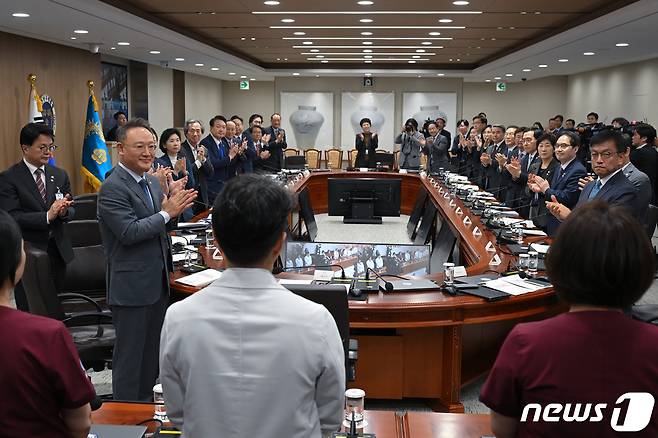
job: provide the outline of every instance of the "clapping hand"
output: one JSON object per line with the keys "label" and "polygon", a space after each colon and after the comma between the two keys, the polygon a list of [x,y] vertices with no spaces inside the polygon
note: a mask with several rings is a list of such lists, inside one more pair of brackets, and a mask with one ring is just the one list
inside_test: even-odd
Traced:
{"label": "clapping hand", "polygon": [[198,146],[196,150],[197,151],[197,155],[196,158],[199,162],[203,163],[205,161],[206,157],[206,150],[204,146]]}
{"label": "clapping hand", "polygon": [[528,188],[535,193],[543,193],[551,187],[547,180],[535,174],[531,181],[529,178]]}
{"label": "clapping hand", "polygon": [[271,138],[271,134],[267,133],[262,136],[261,141],[262,143],[267,144],[270,142]]}
{"label": "clapping hand", "polygon": [[513,159],[510,163],[505,165],[506,170],[510,173],[515,180],[519,178],[521,174],[521,168],[518,159]]}
{"label": "clapping hand", "polygon": [[504,167],[507,161],[507,157],[504,155],[500,153],[496,153],[495,158],[498,163],[500,167]]}
{"label": "clapping hand", "polygon": [[584,188],[589,182],[594,181],[594,177],[588,175],[584,177],[579,179],[578,184],[580,190],[583,190]]}
{"label": "clapping hand", "polygon": [[66,215],[68,211],[68,207],[73,204],[72,196],[68,193],[64,198],[55,200],[49,209],[47,213],[49,223],[59,216],[62,217]]}
{"label": "clapping hand", "polygon": [[546,201],[546,206],[550,213],[554,215],[558,220],[563,221],[568,217],[571,212],[569,208],[562,204],[557,201],[555,195],[551,195],[551,201]]}
{"label": "clapping hand", "polygon": [[167,183],[168,191],[164,193],[170,196],[175,194],[184,189],[188,181],[188,177],[186,176],[175,181],[174,182],[173,177],[170,173],[167,177]]}
{"label": "clapping hand", "polygon": [[[197,191],[192,189],[188,190],[181,190],[179,189],[168,196],[164,194],[162,204],[162,210],[168,213],[171,218],[176,218],[185,210],[191,207],[197,196]],[[182,181],[182,179],[176,182]]]}
{"label": "clapping hand", "polygon": [[187,174],[186,165],[186,160],[185,158],[181,158],[176,161],[174,172],[179,175],[182,171],[182,173]]}
{"label": "clapping hand", "polygon": [[484,152],[480,157],[481,164],[485,166],[489,166],[490,165],[492,161],[490,156],[488,153]]}

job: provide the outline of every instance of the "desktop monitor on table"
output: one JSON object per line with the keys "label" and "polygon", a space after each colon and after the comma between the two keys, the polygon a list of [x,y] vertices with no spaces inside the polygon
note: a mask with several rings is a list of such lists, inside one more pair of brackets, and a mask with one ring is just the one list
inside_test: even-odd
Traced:
{"label": "desktop monitor on table", "polygon": [[351,178],[328,178],[328,216],[344,216],[343,223],[382,224],[382,216],[400,217],[401,179]]}

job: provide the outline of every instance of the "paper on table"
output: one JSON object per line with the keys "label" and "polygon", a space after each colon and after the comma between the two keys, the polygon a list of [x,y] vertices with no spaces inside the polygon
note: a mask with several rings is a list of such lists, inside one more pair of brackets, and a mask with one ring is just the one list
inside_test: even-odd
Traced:
{"label": "paper on table", "polygon": [[508,226],[513,224],[518,227],[522,227],[535,228],[534,223],[530,220],[521,220],[516,218],[506,217],[502,217],[504,218],[500,218],[504,225]]}
{"label": "paper on table", "polygon": [[547,236],[547,234],[541,230],[537,229],[523,229],[523,233],[524,235],[539,236]]}
{"label": "paper on table", "polygon": [[177,278],[176,282],[194,287],[202,287],[207,285],[211,283],[222,276],[222,272],[218,271],[214,269],[207,269],[178,279]]}
{"label": "paper on table", "polygon": [[[180,253],[176,254],[173,254],[172,256],[172,260],[174,263],[184,261],[185,259],[185,253]],[[197,253],[192,253],[191,256],[192,260],[196,260],[197,258]]]}
{"label": "paper on table", "polygon": [[176,228],[180,229],[193,228],[204,228],[209,225],[208,224],[204,222],[179,222],[176,227]]}
{"label": "paper on table", "polygon": [[279,284],[283,285],[288,284],[292,285],[307,284],[311,284],[313,280],[314,279],[279,279]]}
{"label": "paper on table", "polygon": [[537,243],[532,243],[530,246],[530,248],[541,254],[546,254],[550,246],[550,245],[539,244]]}
{"label": "paper on table", "polygon": [[189,241],[185,238],[178,236],[171,236],[172,245],[175,244],[180,243],[178,244],[186,245],[188,242]]}
{"label": "paper on table", "polygon": [[486,282],[484,285],[489,288],[513,295],[519,295],[535,291],[548,286],[539,285],[532,283],[520,278],[517,274],[513,276],[503,277]]}
{"label": "paper on table", "polygon": [[506,210],[500,211],[500,210],[496,212],[496,214],[504,216],[514,217],[518,218],[519,216],[519,215],[516,211],[510,210],[504,211]]}

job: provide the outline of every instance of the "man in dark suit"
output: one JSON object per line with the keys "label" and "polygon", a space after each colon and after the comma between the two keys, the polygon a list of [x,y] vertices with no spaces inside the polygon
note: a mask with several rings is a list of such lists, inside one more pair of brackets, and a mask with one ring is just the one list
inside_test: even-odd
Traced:
{"label": "man in dark suit", "polygon": [[656,206],[658,193],[658,153],[653,146],[656,136],[656,131],[654,127],[648,124],[638,124],[634,130],[632,138],[632,148],[630,156],[630,160],[636,168],[647,175],[651,181],[653,190],[652,203]]}
{"label": "man in dark suit", "polygon": [[281,128],[281,115],[275,112],[271,117],[271,125],[262,131],[263,135],[264,136],[269,134],[269,150],[272,156],[271,164],[273,171],[277,172],[280,171],[283,164],[283,150],[287,148],[286,134],[284,129]]}
{"label": "man in dark suit", "polygon": [[499,194],[501,190],[501,174],[499,171],[499,163],[496,159],[496,156],[501,155],[506,156],[507,152],[507,146],[505,142],[505,127],[501,125],[495,125],[491,127],[493,143],[488,147],[486,151],[481,154],[480,159],[483,168],[484,182],[484,188],[500,199]]}
{"label": "man in dark suit", "polygon": [[[67,173],[63,170],[47,164],[57,146],[53,144],[54,138],[53,132],[47,125],[39,123],[30,123],[21,128],[20,139],[23,159],[19,162],[0,174],[0,208],[8,212],[16,221],[21,229],[24,241],[34,246],[47,251],[51,262],[55,285],[58,291],[63,287],[66,271],[66,264],[73,259],[73,252],[70,240],[66,232],[66,223],[73,218],[75,212],[72,206],[71,188]],[[28,311],[28,304],[22,282],[15,289],[16,306],[21,310]]]}
{"label": "man in dark suit", "polygon": [[98,200],[98,217],[107,264],[106,280],[107,288],[107,300],[112,312],[116,335],[113,359],[113,395],[116,400],[152,401],[152,389],[158,375],[159,340],[163,319],[169,299],[169,273],[172,268],[169,240],[167,232],[175,223],[179,215],[193,204],[196,194],[195,190],[183,190],[187,176],[175,182],[169,177],[169,193],[163,193],[157,178],[148,173],[154,160],[156,147],[148,122],[142,119],[134,119],[119,129],[117,134],[119,162],[114,171],[101,187]]}
{"label": "man in dark suit", "polygon": [[443,117],[438,117],[435,121],[440,135],[444,136],[447,139],[449,147],[452,145],[452,140],[451,133],[445,129],[446,121]]}
{"label": "man in dark suit", "polygon": [[[546,199],[552,199],[569,209],[574,208],[578,201],[580,193],[578,181],[586,175],[586,170],[580,161],[576,159],[580,142],[579,136],[573,132],[565,131],[558,139],[555,150],[555,155],[560,163],[560,167],[555,173],[552,180],[550,182],[538,176],[535,177],[533,182],[529,187],[534,193],[543,193]],[[547,222],[547,233],[551,236],[555,234],[560,223],[557,218],[549,215]]]}
{"label": "man in dark suit", "polygon": [[505,132],[506,154],[500,153],[495,155],[494,157],[498,164],[498,169],[500,184],[500,191],[497,198],[504,202],[509,199],[512,207],[516,206],[518,195],[516,192],[516,187],[512,183],[512,177],[510,173],[506,168],[507,165],[520,160],[520,156],[522,143],[516,141],[516,135],[519,128],[516,126],[509,126]]}
{"label": "man in dark suit", "polygon": [[210,133],[201,141],[201,145],[205,146],[208,151],[208,157],[214,169],[214,174],[210,177],[206,178],[208,189],[208,199],[211,206],[216,196],[221,190],[225,182],[235,176],[238,163],[238,159],[239,145],[230,146],[226,138],[226,120],[222,115],[217,115],[210,120]]}
{"label": "man in dark suit", "polygon": [[522,139],[524,152],[523,158],[519,161],[512,161],[505,166],[507,171],[512,177],[511,185],[510,186],[513,190],[508,189],[506,197],[505,203],[512,208],[517,209],[521,216],[525,218],[529,216],[531,197],[526,189],[528,181],[529,171],[532,165],[540,160],[537,151],[537,140],[542,136],[542,131],[529,129],[526,129],[523,133]]}
{"label": "man in dark suit", "polygon": [[554,129],[550,132],[557,137],[559,137],[562,132],[564,131],[563,124],[564,118],[563,116],[558,114],[553,118],[554,122]]}
{"label": "man in dark suit", "polygon": [[[631,214],[637,218],[646,213],[646,207],[642,208],[638,202],[636,189],[627,178],[622,170],[626,148],[620,133],[613,131],[601,131],[592,137],[590,144],[590,153],[592,161],[592,167],[597,178],[586,185],[579,196],[576,208],[594,199],[602,200],[614,205],[624,206]],[[563,222],[572,210],[559,203],[553,195],[552,202],[547,202],[548,210],[559,220]]]}
{"label": "man in dark suit", "polygon": [[208,198],[207,178],[212,177],[214,173],[214,169],[211,163],[208,159],[208,150],[202,145],[200,145],[200,141],[204,132],[204,128],[202,122],[198,120],[189,120],[185,123],[184,130],[186,141],[181,144],[181,150],[184,154],[187,162],[192,163],[194,181],[196,181],[196,189],[198,193],[198,197],[193,207],[194,214],[197,214],[210,208],[211,205]]}

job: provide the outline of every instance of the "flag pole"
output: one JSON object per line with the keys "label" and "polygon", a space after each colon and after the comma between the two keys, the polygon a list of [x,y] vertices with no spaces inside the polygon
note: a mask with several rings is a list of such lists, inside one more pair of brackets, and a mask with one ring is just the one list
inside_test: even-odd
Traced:
{"label": "flag pole", "polygon": [[36,81],[37,77],[35,74],[31,73],[27,75],[27,79],[30,84],[31,88],[34,92],[34,98],[36,102],[37,106],[37,109],[40,113],[43,112],[43,104],[40,96],[36,88]]}

